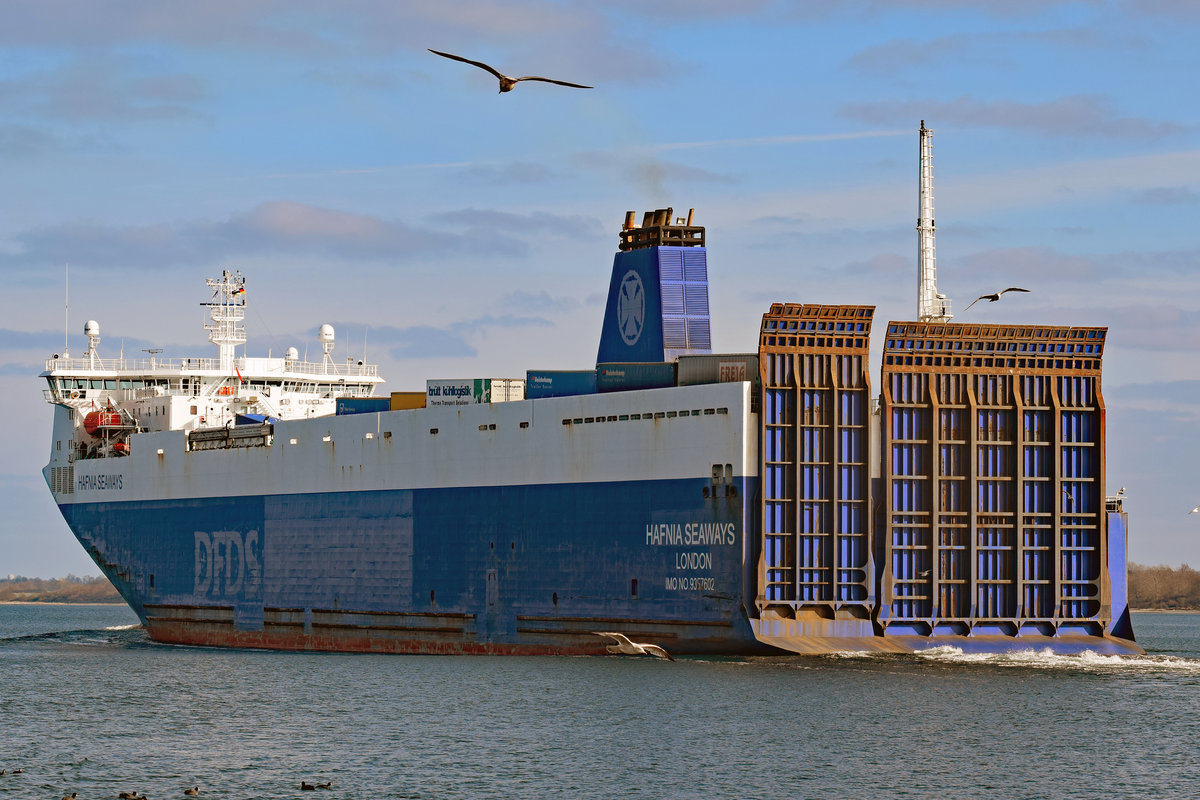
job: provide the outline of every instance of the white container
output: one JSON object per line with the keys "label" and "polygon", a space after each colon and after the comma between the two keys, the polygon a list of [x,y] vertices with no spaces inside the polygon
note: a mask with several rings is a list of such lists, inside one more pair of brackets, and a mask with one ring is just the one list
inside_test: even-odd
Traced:
{"label": "white container", "polygon": [[426,398],[427,406],[452,406],[520,400],[524,399],[524,379],[484,378],[472,379],[445,379],[427,380]]}

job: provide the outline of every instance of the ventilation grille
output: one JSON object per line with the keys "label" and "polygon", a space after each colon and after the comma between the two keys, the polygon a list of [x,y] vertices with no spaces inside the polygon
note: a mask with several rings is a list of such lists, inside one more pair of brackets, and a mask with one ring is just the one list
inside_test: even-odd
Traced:
{"label": "ventilation grille", "polygon": [[51,491],[56,494],[73,494],[74,480],[74,471],[73,466],[66,466],[64,467],[53,467],[51,470]]}

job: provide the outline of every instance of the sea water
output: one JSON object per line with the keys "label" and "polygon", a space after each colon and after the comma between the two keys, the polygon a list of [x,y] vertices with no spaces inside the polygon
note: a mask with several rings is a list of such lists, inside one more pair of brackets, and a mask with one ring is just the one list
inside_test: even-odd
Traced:
{"label": "sea water", "polygon": [[[165,646],[152,643],[124,606],[0,605],[0,770],[0,798],[56,798],[75,792],[84,800],[135,791],[157,800],[199,785],[201,798],[988,798],[1163,798],[1200,797],[1200,614],[1136,614],[1133,622],[1147,656],[1060,656],[1036,650],[1001,656],[968,655],[947,646],[912,656],[844,654],[824,657],[682,658],[673,663],[632,657],[445,657],[286,653]],[[333,784],[330,790],[300,791],[300,782]]]}

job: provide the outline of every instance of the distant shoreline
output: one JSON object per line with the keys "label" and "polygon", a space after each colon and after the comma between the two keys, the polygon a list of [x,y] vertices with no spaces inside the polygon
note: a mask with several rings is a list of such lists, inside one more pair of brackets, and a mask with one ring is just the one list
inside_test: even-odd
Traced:
{"label": "distant shoreline", "polygon": [[1200,608],[1131,608],[1130,613],[1155,613],[1178,614],[1189,614],[1200,613]]}
{"label": "distant shoreline", "polygon": [[0,600],[0,605],[55,606],[108,606],[121,605],[125,604],[123,600],[118,598],[113,600],[91,600],[78,602],[66,601],[20,600]]}

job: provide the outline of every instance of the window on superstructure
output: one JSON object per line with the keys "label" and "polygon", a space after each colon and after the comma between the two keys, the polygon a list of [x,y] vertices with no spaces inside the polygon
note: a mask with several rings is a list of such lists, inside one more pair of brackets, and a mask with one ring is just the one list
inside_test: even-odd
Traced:
{"label": "window on superstructure", "polygon": [[90,389],[103,389],[103,381],[99,380],[90,380]]}
{"label": "window on superstructure", "polygon": [[124,390],[133,389],[132,382],[127,379],[123,379],[119,381],[119,388]]}
{"label": "window on superstructure", "polygon": [[115,390],[117,387],[117,383],[115,379],[106,379],[104,382],[104,388],[110,390]]}

